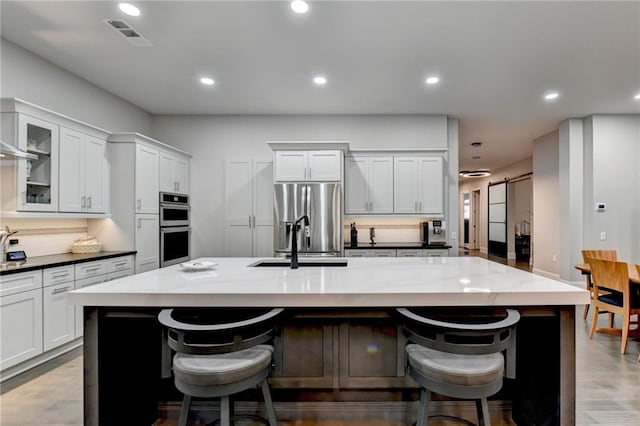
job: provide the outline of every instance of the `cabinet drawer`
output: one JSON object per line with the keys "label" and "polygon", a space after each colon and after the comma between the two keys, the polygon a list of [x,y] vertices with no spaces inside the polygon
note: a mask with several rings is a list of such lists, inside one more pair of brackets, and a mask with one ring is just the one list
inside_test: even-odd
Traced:
{"label": "cabinet drawer", "polygon": [[5,296],[31,290],[42,288],[42,270],[38,270],[36,271],[26,272],[0,276],[0,296]]}
{"label": "cabinet drawer", "polygon": [[423,250],[421,249],[398,249],[397,252],[397,257],[419,257],[423,256]]}
{"label": "cabinet drawer", "polygon": [[424,256],[429,257],[446,257],[450,254],[449,253],[448,249],[425,249],[424,252]]}
{"label": "cabinet drawer", "polygon": [[392,249],[386,250],[388,249],[378,249],[374,250],[371,250],[373,257],[396,257],[396,250]]}
{"label": "cabinet drawer", "polygon": [[134,265],[133,256],[129,256],[119,257],[105,261],[107,264],[107,273],[112,273],[122,271],[129,269],[133,269]]}
{"label": "cabinet drawer", "polygon": [[104,261],[93,261],[95,262],[90,262],[78,264],[75,265],[75,279],[78,280],[96,276],[105,274],[107,273],[106,262]]}
{"label": "cabinet drawer", "polygon": [[350,250],[345,250],[345,256],[348,257],[369,257],[372,255],[371,254],[369,250],[359,249],[352,249]]}
{"label": "cabinet drawer", "polygon": [[133,275],[133,269],[129,269],[125,270],[108,273],[107,276],[106,281],[113,281],[113,280]]}
{"label": "cabinet drawer", "polygon": [[44,269],[43,272],[43,286],[46,287],[67,282],[74,281],[75,271],[74,265],[68,265],[60,267]]}

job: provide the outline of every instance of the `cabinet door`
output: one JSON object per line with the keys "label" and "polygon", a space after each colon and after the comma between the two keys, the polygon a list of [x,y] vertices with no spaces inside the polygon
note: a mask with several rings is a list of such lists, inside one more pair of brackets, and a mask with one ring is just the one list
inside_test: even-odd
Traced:
{"label": "cabinet door", "polygon": [[83,212],[86,206],[85,185],[85,168],[84,153],[85,135],[66,128],[60,128],[59,159],[60,170],[59,175],[59,211],[64,212]]}
{"label": "cabinet door", "polygon": [[273,176],[273,165],[272,161],[266,160],[254,160],[253,165],[253,206],[252,255],[260,257],[270,257],[274,255],[273,234],[273,201],[274,197]]}
{"label": "cabinet door", "polygon": [[389,214],[394,212],[394,192],[393,181],[394,177],[393,170],[393,157],[369,157],[368,184],[368,189],[370,205],[369,213]]}
{"label": "cabinet door", "polygon": [[136,228],[135,243],[137,252],[136,257],[135,273],[140,273],[159,268],[159,220],[158,215],[144,215],[138,214],[136,217]]}
{"label": "cabinet door", "polygon": [[47,351],[75,339],[75,306],[68,303],[67,298],[67,293],[75,288],[73,281],[61,284],[42,288],[43,296],[43,350]]}
{"label": "cabinet door", "polygon": [[143,145],[137,145],[136,150],[136,168],[135,173],[136,213],[155,214],[159,213],[159,152]]}
{"label": "cabinet door", "polygon": [[322,321],[309,320],[298,318],[282,327],[280,336],[277,337],[274,345],[275,349],[273,360],[274,364],[274,372],[270,381],[273,387],[316,388],[329,388],[333,386],[334,366],[334,340],[333,325],[324,325]]}
{"label": "cabinet door", "polygon": [[86,211],[92,213],[103,213],[108,211],[109,190],[108,181],[109,177],[108,164],[106,154],[106,141],[89,136],[87,136],[84,146],[85,151],[84,158],[84,170],[86,205]]}
{"label": "cabinet door", "polygon": [[364,214],[368,213],[369,207],[369,198],[367,181],[369,161],[366,157],[355,157],[351,158],[347,158],[345,162],[345,184],[346,188],[345,195],[345,214]]}
{"label": "cabinet door", "polygon": [[42,288],[29,291],[0,297],[0,371],[34,357],[43,352],[42,331]]}
{"label": "cabinet door", "polygon": [[418,213],[418,163],[416,157],[394,157],[394,213]]}
{"label": "cabinet door", "polygon": [[376,318],[372,319],[353,320],[340,325],[339,384],[341,388],[376,388],[414,386],[410,378],[405,377],[405,363],[404,348],[406,341],[393,320],[386,318]]}
{"label": "cabinet door", "polygon": [[225,171],[225,197],[226,219],[226,255],[234,257],[248,257],[252,256],[252,234],[253,212],[252,208],[253,192],[253,173],[252,160],[231,160],[227,161]]}
{"label": "cabinet door", "polygon": [[[83,336],[84,318],[84,306],[75,306],[75,337],[77,338]],[[92,285],[103,283],[107,281],[107,275],[101,275],[89,278],[77,280],[75,282],[75,289],[80,289]]]}
{"label": "cabinet door", "polygon": [[419,167],[419,176],[420,198],[419,205],[421,213],[430,214],[443,214],[444,210],[443,193],[444,193],[443,164],[441,157],[418,157]]}
{"label": "cabinet door", "polygon": [[341,151],[337,150],[324,150],[322,151],[310,151],[308,154],[308,169],[307,180],[316,181],[340,181],[342,176],[342,158]]}
{"label": "cabinet door", "polygon": [[176,183],[176,192],[183,194],[189,194],[189,160],[184,158],[176,157],[173,162],[173,176]]}
{"label": "cabinet door", "polygon": [[174,159],[172,155],[168,153],[164,152],[160,152],[159,157],[159,191],[166,192],[177,192],[176,187],[176,183],[173,174],[173,165]]}
{"label": "cabinet door", "polygon": [[275,181],[303,181],[307,180],[308,172],[308,152],[304,151],[277,151],[275,154]]}
{"label": "cabinet door", "polygon": [[59,157],[59,127],[51,123],[18,113],[18,147],[22,149],[37,155],[39,159],[18,161],[17,174],[17,210],[26,211],[58,211]]}

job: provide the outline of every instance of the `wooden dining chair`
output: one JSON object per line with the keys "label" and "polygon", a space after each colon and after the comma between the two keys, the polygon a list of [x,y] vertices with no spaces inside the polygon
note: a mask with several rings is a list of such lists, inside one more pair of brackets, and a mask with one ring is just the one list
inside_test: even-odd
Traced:
{"label": "wooden dining chair", "polygon": [[[631,284],[629,278],[629,270],[626,263],[607,260],[595,259],[589,259],[588,262],[591,268],[593,285],[594,285],[594,317],[589,336],[590,340],[597,328],[597,315],[601,309],[621,315],[623,322],[621,330],[609,329],[601,330],[622,335],[621,350],[622,354],[626,353],[629,332],[631,321],[631,315],[640,314],[640,296],[632,291]],[[603,295],[602,290],[610,293]]]}
{"label": "wooden dining chair", "polygon": [[[588,263],[587,259],[591,258],[594,259],[599,259],[617,261],[617,254],[616,250],[582,250],[583,263]],[[585,275],[586,287],[587,291],[589,291],[591,300],[594,299],[592,278],[590,274]],[[590,304],[585,305],[582,318],[586,320],[591,302]],[[610,327],[613,327],[614,315],[613,313],[609,313],[609,319]],[[606,313],[605,311],[600,313]]]}

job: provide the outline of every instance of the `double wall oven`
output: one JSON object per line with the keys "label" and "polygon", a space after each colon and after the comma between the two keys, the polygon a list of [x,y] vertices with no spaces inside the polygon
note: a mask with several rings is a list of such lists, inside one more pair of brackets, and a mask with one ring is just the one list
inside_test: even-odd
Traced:
{"label": "double wall oven", "polygon": [[160,192],[160,266],[162,267],[184,262],[190,260],[190,238],[191,237],[189,195],[170,193]]}

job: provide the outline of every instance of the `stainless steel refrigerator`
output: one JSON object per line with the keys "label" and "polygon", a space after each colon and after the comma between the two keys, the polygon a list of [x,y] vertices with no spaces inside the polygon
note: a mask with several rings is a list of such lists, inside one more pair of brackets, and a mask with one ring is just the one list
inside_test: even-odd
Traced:
{"label": "stainless steel refrigerator", "polygon": [[342,195],[340,183],[288,183],[288,184],[274,184],[274,248],[275,256],[289,256],[291,252],[291,245],[294,221],[305,214],[309,216],[309,225],[308,230],[304,230],[304,222],[298,225],[297,240],[299,254],[303,256],[339,256],[343,247],[342,226]]}

